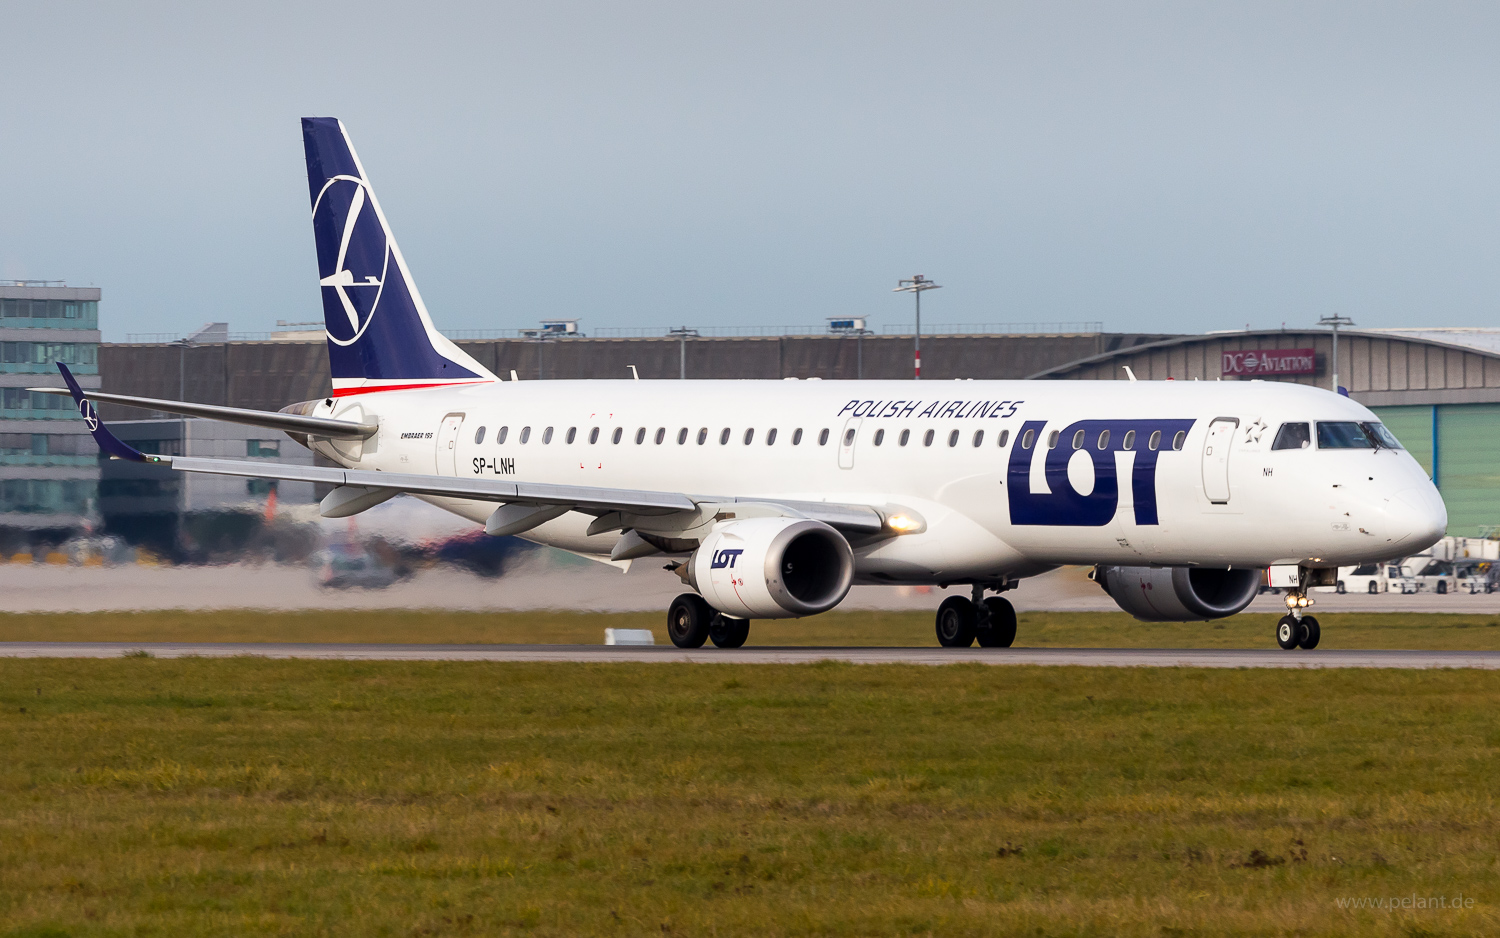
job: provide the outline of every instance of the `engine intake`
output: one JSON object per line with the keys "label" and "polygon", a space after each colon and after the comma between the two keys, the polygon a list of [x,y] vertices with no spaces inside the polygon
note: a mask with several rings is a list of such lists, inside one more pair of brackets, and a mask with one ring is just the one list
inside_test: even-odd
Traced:
{"label": "engine intake", "polygon": [[742,618],[793,618],[821,613],[836,606],[849,591],[854,569],[852,550],[845,538],[829,525],[815,520],[769,517],[726,522],[714,527],[688,561],[688,580],[712,607],[726,615]]}
{"label": "engine intake", "polygon": [[1099,565],[1095,569],[1093,578],[1123,610],[1142,621],[1191,621],[1223,618],[1242,611],[1257,594],[1264,571],[1252,568],[1224,569],[1193,567],[1132,567]]}

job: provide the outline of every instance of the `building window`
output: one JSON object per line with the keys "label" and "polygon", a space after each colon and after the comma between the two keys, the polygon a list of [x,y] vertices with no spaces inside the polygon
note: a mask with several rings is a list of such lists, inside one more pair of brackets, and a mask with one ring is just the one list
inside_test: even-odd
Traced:
{"label": "building window", "polygon": [[251,457],[280,457],[280,440],[270,440],[248,439],[246,443],[246,456]]}

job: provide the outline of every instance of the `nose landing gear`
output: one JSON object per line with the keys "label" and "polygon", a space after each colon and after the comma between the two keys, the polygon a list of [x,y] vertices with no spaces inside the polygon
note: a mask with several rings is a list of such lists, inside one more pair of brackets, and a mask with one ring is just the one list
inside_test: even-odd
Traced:
{"label": "nose landing gear", "polygon": [[1305,650],[1315,649],[1320,642],[1320,628],[1317,618],[1302,611],[1315,602],[1306,595],[1306,585],[1307,575],[1298,578],[1304,582],[1298,587],[1287,591],[1286,602],[1289,612],[1278,621],[1276,635],[1278,646],[1284,650],[1292,650],[1300,647]]}

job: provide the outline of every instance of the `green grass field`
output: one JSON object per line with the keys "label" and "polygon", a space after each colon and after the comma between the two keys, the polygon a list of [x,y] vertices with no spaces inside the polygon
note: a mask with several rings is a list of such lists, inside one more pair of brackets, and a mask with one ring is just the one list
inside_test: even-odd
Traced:
{"label": "green grass field", "polygon": [[[118,613],[0,614],[0,641],[125,641],[485,643],[603,643],[605,627],[652,629],[658,644],[667,644],[664,613],[614,613],[536,612],[488,613],[421,610],[274,612],[270,611],[179,611]],[[1275,615],[1243,614],[1213,623],[1140,623],[1124,613],[1073,613],[1041,612],[1020,615],[1017,646],[1075,647],[1274,648]],[[1471,650],[1500,649],[1500,615],[1380,613],[1321,613],[1322,648]],[[750,634],[750,645],[935,645],[932,612],[835,612],[799,620],[755,621]]]}
{"label": "green grass field", "polygon": [[[1310,671],[990,667],[417,663],[124,658],[105,660],[0,660],[0,935],[1143,935],[1463,935],[1499,930],[1497,676],[1487,671]],[[1418,896],[1472,899],[1468,909],[1347,910],[1340,899]]]}

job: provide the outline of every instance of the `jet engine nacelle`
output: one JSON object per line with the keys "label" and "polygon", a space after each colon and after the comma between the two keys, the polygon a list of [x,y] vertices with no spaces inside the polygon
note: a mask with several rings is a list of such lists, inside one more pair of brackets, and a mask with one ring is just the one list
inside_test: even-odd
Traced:
{"label": "jet engine nacelle", "polygon": [[1264,571],[1252,568],[1224,569],[1193,567],[1132,567],[1099,565],[1092,576],[1123,610],[1143,621],[1190,621],[1222,618],[1242,611],[1258,593]]}
{"label": "jet engine nacelle", "polygon": [[715,610],[737,618],[792,618],[824,612],[841,602],[851,586],[854,564],[850,545],[838,531],[823,522],[806,519],[770,517],[729,521],[713,527],[688,561],[689,582]]}

